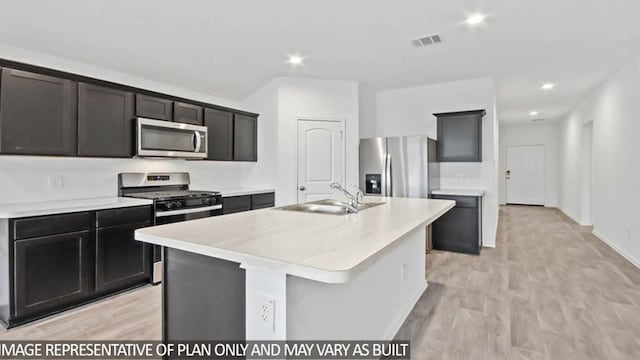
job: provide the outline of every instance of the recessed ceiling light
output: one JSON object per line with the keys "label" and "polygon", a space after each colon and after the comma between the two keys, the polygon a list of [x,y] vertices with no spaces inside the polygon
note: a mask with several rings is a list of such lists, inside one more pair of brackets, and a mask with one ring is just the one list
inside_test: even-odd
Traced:
{"label": "recessed ceiling light", "polygon": [[538,111],[533,111],[529,112],[529,115],[534,116],[538,115]]}
{"label": "recessed ceiling light", "polygon": [[469,15],[465,21],[467,25],[474,26],[483,23],[486,17],[486,15],[479,13]]}
{"label": "recessed ceiling light", "polygon": [[303,62],[304,58],[298,55],[290,55],[287,61],[290,65],[294,66],[298,66],[303,64]]}
{"label": "recessed ceiling light", "polygon": [[555,88],[556,84],[552,83],[546,83],[541,86],[541,89],[546,90],[551,90]]}

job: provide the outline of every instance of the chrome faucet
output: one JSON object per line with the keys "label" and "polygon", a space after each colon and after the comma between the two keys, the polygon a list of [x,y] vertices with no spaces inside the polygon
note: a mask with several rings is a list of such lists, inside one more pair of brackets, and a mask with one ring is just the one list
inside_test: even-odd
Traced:
{"label": "chrome faucet", "polygon": [[363,195],[362,190],[358,189],[355,195],[345,189],[340,183],[336,182],[332,182],[330,185],[330,188],[339,190],[349,197],[348,205],[349,205],[357,209],[359,206],[363,204]]}

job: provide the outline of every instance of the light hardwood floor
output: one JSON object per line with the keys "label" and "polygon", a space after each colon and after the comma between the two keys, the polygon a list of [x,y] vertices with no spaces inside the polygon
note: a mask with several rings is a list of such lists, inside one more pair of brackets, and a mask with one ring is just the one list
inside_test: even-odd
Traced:
{"label": "light hardwood floor", "polygon": [[427,256],[427,270],[429,287],[396,337],[412,340],[412,359],[640,359],[640,271],[590,233],[591,228],[579,226],[555,209],[520,206],[505,206],[500,211],[497,245],[496,249],[483,249],[481,256],[475,256],[435,251]]}
{"label": "light hardwood floor", "polygon": [[[640,271],[591,234],[589,228],[579,226],[554,209],[534,207],[510,206],[501,208],[496,249],[484,249],[480,257],[435,251],[428,255],[427,272],[430,285],[397,335],[398,339],[412,340],[412,359],[640,359]],[[0,330],[0,340],[159,340],[161,336],[160,325],[160,286],[149,286],[11,330]]]}
{"label": "light hardwood floor", "polygon": [[161,340],[161,286],[153,286],[149,285],[71,310],[28,324],[7,330],[0,327],[0,341],[7,340],[31,340],[35,341],[46,340],[86,340],[90,341],[99,340]]}

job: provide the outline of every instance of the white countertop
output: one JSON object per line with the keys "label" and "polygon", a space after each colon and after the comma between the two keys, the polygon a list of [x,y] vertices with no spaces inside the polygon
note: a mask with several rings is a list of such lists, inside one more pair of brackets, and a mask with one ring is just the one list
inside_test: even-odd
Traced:
{"label": "white countertop", "polygon": [[[262,267],[309,279],[330,283],[347,282],[360,266],[383,255],[390,245],[415,229],[423,227],[432,222],[454,206],[455,202],[448,200],[394,198],[384,198],[385,204],[347,215],[334,215],[281,210],[272,208],[193,220],[136,230],[136,239],[146,242],[240,263],[246,267]],[[374,202],[381,201],[380,197],[366,197],[365,201]]]}
{"label": "white countertop", "polygon": [[433,190],[430,194],[437,195],[442,195],[463,196],[469,196],[482,197],[484,194],[484,190],[478,189],[439,189],[437,190]]}
{"label": "white countertop", "polygon": [[[239,196],[275,192],[275,188],[263,187],[247,187],[225,188],[207,187],[204,189],[201,187],[197,187],[197,189],[202,190],[217,191],[221,192],[222,196],[224,197]],[[196,187],[193,188],[196,189]]]}
{"label": "white countertop", "polygon": [[92,198],[68,200],[62,200],[35,202],[18,203],[8,204],[0,204],[0,218],[5,219],[64,213],[96,210],[103,209],[116,208],[149,205],[154,204],[152,200],[118,197],[103,197],[101,198]]}

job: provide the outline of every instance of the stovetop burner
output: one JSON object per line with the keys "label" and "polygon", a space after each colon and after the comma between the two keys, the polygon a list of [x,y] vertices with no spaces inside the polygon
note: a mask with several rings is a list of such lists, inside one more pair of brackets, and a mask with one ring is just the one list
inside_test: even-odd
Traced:
{"label": "stovetop burner", "polygon": [[173,191],[154,191],[150,192],[130,193],[126,196],[148,199],[157,200],[162,200],[182,198],[189,198],[207,196],[212,196],[219,195],[219,192],[208,191],[186,190],[177,190]]}

